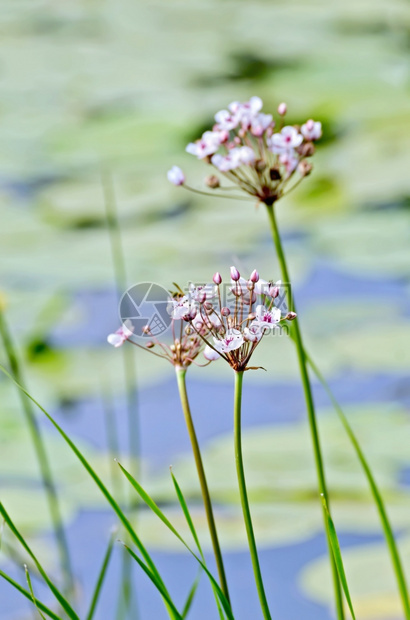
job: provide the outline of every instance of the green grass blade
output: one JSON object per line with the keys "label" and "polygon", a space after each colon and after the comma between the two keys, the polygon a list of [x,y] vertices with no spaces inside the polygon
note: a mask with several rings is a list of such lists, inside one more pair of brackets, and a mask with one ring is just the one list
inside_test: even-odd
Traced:
{"label": "green grass blade", "polygon": [[25,564],[24,566],[26,577],[27,582],[33,603],[39,613],[40,617],[44,620],[46,620],[45,617],[42,612],[39,608],[36,602],[36,600],[33,589],[27,565]]}
{"label": "green grass blade", "polygon": [[174,527],[149,495],[124,467],[119,463],[118,463],[122,471],[139,495],[148,506],[177,538],[193,556],[202,567],[206,573],[217,593],[227,617],[231,620],[235,620],[234,619],[230,605],[220,587],[208,569],[206,565],[200,557],[198,557]]}
{"label": "green grass blade", "polygon": [[[194,525],[192,518],[190,514],[188,506],[178,483],[171,469],[170,470],[171,475],[175,489],[181,508],[184,514],[191,532],[196,544],[200,554],[203,562],[206,563],[205,560]],[[224,620],[224,616],[219,601],[218,594],[215,589],[211,583],[212,588],[214,593],[219,615],[220,619]]]}
{"label": "green grass blade", "polygon": [[[42,434],[36,419],[34,411],[29,400],[19,391],[22,409],[37,459],[50,513],[51,520],[56,540],[60,558],[60,562],[65,582],[64,591],[66,595],[75,592],[74,579],[67,539],[65,532],[57,490]],[[0,306],[0,334],[4,347],[13,378],[19,384],[25,383],[21,364],[5,316]]]}
{"label": "green grass blade", "polygon": [[164,588],[166,589],[161,577],[152,559],[137,535],[128,519],[117,503],[96,473],[79,450],[58,424],[46,410],[18,383],[15,380],[1,364],[0,370],[23,391],[26,395],[46,416],[72,450],[96,484],[121,521],[132,540],[139,550],[153,573]]}
{"label": "green grass blade", "polygon": [[338,572],[341,583],[349,608],[353,620],[355,620],[355,616],[351,599],[346,577],[344,569],[340,547],[335,527],[332,519],[328,510],[327,503],[322,493],[321,498],[323,506],[327,519],[327,526],[333,554]]}
{"label": "green grass blade", "polygon": [[135,553],[135,552],[124,543],[120,541],[121,543],[134,560],[135,560],[160,592],[168,604],[173,617],[177,620],[183,620],[181,615],[176,608],[171,598],[168,593],[163,586],[163,585],[142,561]]}
{"label": "green grass blade", "polygon": [[[29,600],[33,601],[31,593],[23,588],[22,586],[1,570],[0,571],[0,576],[17,590],[24,596]],[[35,597],[35,603],[38,609],[43,612],[53,620],[62,620],[60,616],[59,616],[40,601]]]}
{"label": "green grass blade", "polygon": [[37,558],[12,521],[7,512],[3,504],[0,501],[0,513],[5,521],[6,524],[17,539],[34,562],[39,572],[61,606],[67,614],[72,620],[80,620],[76,613],[69,603],[50,579]]}
{"label": "green grass blade", "polygon": [[201,546],[194,525],[186,502],[182,492],[176,479],[171,469],[171,475],[172,479],[179,502],[182,510],[184,514],[190,530],[196,545],[203,561],[205,561]]}
{"label": "green grass blade", "polygon": [[86,617],[86,620],[92,620],[98,601],[99,597],[104,581],[113,550],[114,543],[116,532],[116,530],[114,530],[111,535],[107,549],[105,554],[91,601],[89,610]]}
{"label": "green grass blade", "polygon": [[305,353],[308,362],[317,377],[328,395],[347,434],[355,451],[369,484],[371,492],[377,508],[380,518],[385,538],[390,554],[406,619],[410,620],[410,606],[408,589],[404,572],[393,532],[382,497],[370,467],[366,459],[358,441],[343,411],[334,396],[328,384],[316,365],[309,356]]}
{"label": "green grass blade", "polygon": [[192,605],[193,600],[195,596],[197,588],[199,584],[202,573],[203,572],[201,567],[200,566],[196,578],[188,594],[182,613],[182,617],[184,620],[187,616],[189,612]]}

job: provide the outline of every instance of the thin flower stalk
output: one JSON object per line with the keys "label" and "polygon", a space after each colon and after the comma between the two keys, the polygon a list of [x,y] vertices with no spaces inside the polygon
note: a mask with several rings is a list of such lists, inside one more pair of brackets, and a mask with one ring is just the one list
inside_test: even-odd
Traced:
{"label": "thin flower stalk", "polygon": [[235,459],[240,498],[251,558],[256,585],[263,616],[265,620],[271,620],[271,616],[266,596],[258,555],[247,492],[242,451],[241,428],[242,391],[243,377],[244,371],[235,371],[235,378],[234,413],[234,437]]}

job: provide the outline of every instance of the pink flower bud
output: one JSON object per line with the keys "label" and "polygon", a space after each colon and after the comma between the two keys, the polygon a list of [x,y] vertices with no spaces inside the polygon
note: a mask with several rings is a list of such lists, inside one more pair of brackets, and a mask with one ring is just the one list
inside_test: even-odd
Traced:
{"label": "pink flower bud", "polygon": [[221,312],[222,316],[226,317],[230,315],[230,309],[227,307],[223,307],[221,310]]}
{"label": "pink flower bud", "polygon": [[287,320],[291,320],[290,321],[295,319],[297,316],[298,315],[294,312],[290,312],[286,315],[285,319]]}
{"label": "pink flower bud", "polygon": [[197,296],[197,299],[200,304],[203,304],[206,300],[206,292],[204,291],[200,291]]}
{"label": "pink flower bud", "polygon": [[280,116],[284,116],[287,112],[287,107],[286,103],[283,102],[279,104],[278,109],[278,113]]}
{"label": "pink flower bud", "polygon": [[279,288],[276,286],[271,286],[268,291],[268,295],[273,298],[277,298],[279,294]]}
{"label": "pink flower bud", "polygon": [[219,272],[216,272],[213,277],[213,280],[216,285],[220,285],[222,281],[222,278]]}
{"label": "pink flower bud", "polygon": [[250,280],[255,283],[259,281],[259,275],[257,271],[255,270],[253,270],[250,277]]}
{"label": "pink flower bud", "polygon": [[231,265],[230,271],[231,279],[234,281],[238,281],[240,278],[240,274],[236,267],[232,266]]}

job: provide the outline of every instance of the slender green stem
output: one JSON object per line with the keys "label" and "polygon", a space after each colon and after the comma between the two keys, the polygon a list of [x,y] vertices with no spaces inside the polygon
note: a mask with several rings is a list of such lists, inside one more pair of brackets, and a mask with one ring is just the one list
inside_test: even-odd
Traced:
{"label": "slender green stem", "polygon": [[243,371],[235,371],[234,415],[234,437],[235,457],[240,497],[250,552],[258,595],[265,620],[271,620],[271,617],[264,589],[257,551],[250,510],[247,493],[243,461],[241,434],[241,413],[242,395]]}
{"label": "slender green stem", "polygon": [[[68,544],[64,528],[58,496],[46,450],[41,431],[31,404],[24,394],[19,390],[22,408],[30,434],[39,466],[42,479],[47,499],[53,528],[58,549],[64,582],[64,593],[68,595],[74,593],[74,580]],[[19,384],[24,385],[23,374],[16,350],[4,315],[0,307],[0,333],[13,377]]]}
{"label": "slender green stem", "polygon": [[[319,493],[323,495],[330,512],[330,507],[318,430],[317,426],[315,409],[310,381],[308,373],[306,356],[304,351],[303,342],[298,319],[296,318],[292,323],[292,327],[296,348],[307,411],[313,446],[314,455],[318,481]],[[273,205],[266,205],[271,231],[277,254],[280,266],[283,283],[290,285],[290,280],[288,272],[286,259],[283,248],[279,231],[277,224]],[[344,620],[344,614],[342,594],[340,582],[329,539],[328,535],[328,548],[334,588],[336,609],[338,620]],[[325,527],[327,533],[327,522],[325,513],[323,512]],[[295,310],[294,303],[291,298],[291,310]]]}
{"label": "slender green stem", "polygon": [[317,366],[305,351],[305,355],[309,364],[321,383],[328,395],[340,419],[351,442],[363,469],[369,484],[379,514],[388,548],[390,553],[400,595],[406,620],[410,620],[410,607],[408,591],[406,580],[394,535],[387,513],[382,496],[366,459],[358,441],[343,411],[336,400],[329,386]]}
{"label": "slender green stem", "polygon": [[211,500],[200,450],[190,409],[186,387],[186,369],[180,367],[176,367],[176,375],[181,403],[190,439],[197,470],[207,519],[216,562],[222,591],[229,602],[229,592],[224,567],[222,555],[220,547],[214,518]]}

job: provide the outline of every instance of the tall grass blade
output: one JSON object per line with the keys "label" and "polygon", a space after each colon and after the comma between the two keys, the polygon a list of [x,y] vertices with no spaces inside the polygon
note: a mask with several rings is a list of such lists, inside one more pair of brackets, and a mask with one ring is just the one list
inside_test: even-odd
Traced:
{"label": "tall grass blade", "polygon": [[99,574],[92,598],[89,610],[86,617],[86,620],[92,620],[95,612],[100,594],[108,568],[112,553],[116,534],[117,530],[115,529],[111,534],[109,542],[103,561]]}
{"label": "tall grass blade", "polygon": [[147,567],[131,548],[121,541],[120,541],[131,556],[139,565],[160,592],[168,604],[173,617],[177,620],[181,620],[182,617],[176,608],[170,596],[166,590],[163,585],[156,577]]}
{"label": "tall grass blade", "polygon": [[[18,583],[0,569],[0,576],[17,590],[24,596],[29,600],[32,601],[32,596],[30,592],[26,590]],[[35,603],[38,609],[45,613],[47,616],[53,620],[62,620],[60,616],[59,616],[40,601],[35,597]]]}
{"label": "tall grass blade", "polygon": [[197,556],[194,552],[170,522],[150,496],[123,466],[119,463],[120,468],[133,487],[148,506],[185,547],[202,567],[216,590],[224,610],[227,616],[230,620],[234,620],[229,602],[222,591],[219,585],[214,578],[201,558]]}
{"label": "tall grass blade", "polygon": [[46,620],[45,617],[42,612],[39,608],[36,602],[36,600],[33,589],[30,576],[27,565],[24,565],[24,566],[26,577],[27,582],[31,596],[33,603],[35,606],[40,616],[43,620]]}
{"label": "tall grass blade", "polygon": [[202,573],[203,572],[201,567],[200,566],[196,578],[188,594],[182,613],[182,617],[184,620],[187,616],[191,608],[196,592],[197,588],[199,584]]}
{"label": "tall grass blade", "polygon": [[[42,435],[30,402],[20,391],[22,408],[30,434],[38,463],[49,507],[51,519],[59,553],[61,566],[65,582],[65,594],[74,593],[74,579],[69,550],[64,528],[57,492]],[[0,335],[3,342],[11,372],[15,380],[19,384],[24,385],[24,380],[20,362],[3,312],[0,306]]]}
{"label": "tall grass blade", "polygon": [[[201,557],[203,562],[206,563],[198,537],[193,522],[192,518],[190,514],[188,506],[178,483],[171,469],[170,471],[174,486],[181,508],[185,516],[188,525]],[[211,585],[214,593],[219,615],[221,620],[224,620],[224,616],[221,608],[219,599],[218,594],[211,581]]]}
{"label": "tall grass blade", "polygon": [[77,614],[49,577],[37,558],[12,521],[7,512],[3,504],[0,501],[0,513],[11,531],[34,562],[39,572],[61,606],[67,614],[72,620],[80,620]]}
{"label": "tall grass blade", "polygon": [[0,365],[0,371],[4,374],[20,388],[23,392],[46,416],[72,450],[96,484],[121,521],[130,537],[141,553],[148,566],[167,593],[167,591],[161,577],[152,559],[134,530],[130,522],[116,501],[80,451],[59,425],[45,409],[19,384],[15,380],[5,368]]}
{"label": "tall grass blade", "polygon": [[340,547],[335,527],[332,519],[328,510],[328,506],[323,494],[321,496],[324,511],[327,519],[327,527],[332,550],[339,576],[341,583],[349,608],[353,620],[356,620],[345,573],[342,558]]}
{"label": "tall grass blade", "polygon": [[394,534],[387,513],[382,496],[376,482],[371,470],[358,441],[348,420],[333,394],[327,382],[318,368],[309,355],[305,352],[306,357],[310,366],[329,397],[355,451],[369,484],[371,492],[379,514],[387,546],[389,550],[406,620],[410,620],[410,608],[408,588],[398,549],[395,540]]}

